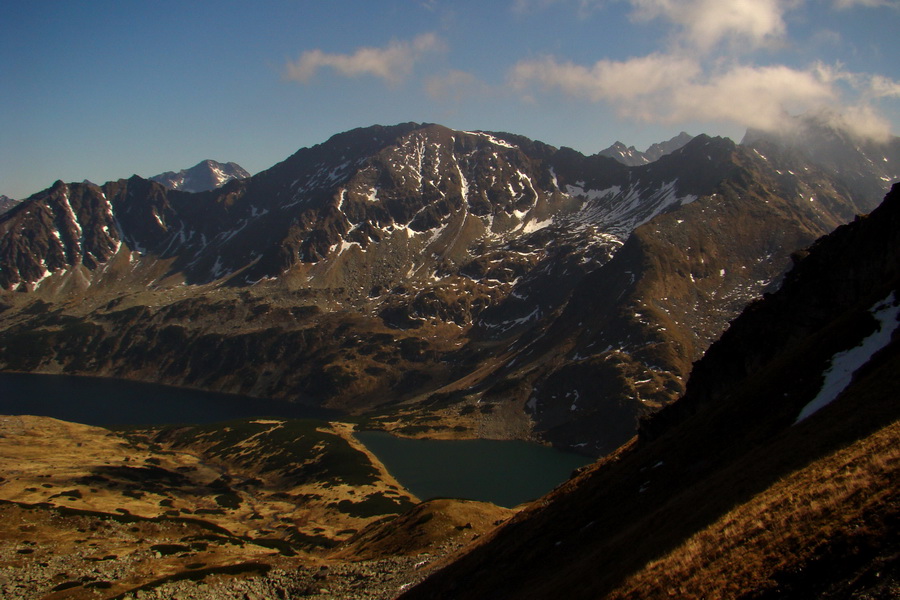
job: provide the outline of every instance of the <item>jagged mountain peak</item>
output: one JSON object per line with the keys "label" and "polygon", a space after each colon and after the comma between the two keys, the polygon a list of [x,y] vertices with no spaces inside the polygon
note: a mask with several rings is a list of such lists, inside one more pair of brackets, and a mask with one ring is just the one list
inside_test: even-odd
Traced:
{"label": "jagged mountain peak", "polygon": [[237,164],[233,162],[221,163],[213,160],[207,159],[190,168],[176,172],[170,171],[150,177],[149,179],[160,183],[169,189],[190,192],[198,192],[209,191],[220,187],[232,179],[244,179],[250,177],[249,173]]}
{"label": "jagged mountain peak", "polygon": [[6,212],[14,207],[20,203],[20,201],[11,198],[5,195],[0,195],[0,214]]}
{"label": "jagged mountain peak", "polygon": [[821,114],[806,114],[795,117],[784,130],[774,131],[748,129],[740,145],[758,149],[771,148],[794,153],[822,167],[844,172],[865,167],[885,172],[900,173],[900,137],[888,134],[876,137],[861,135],[837,118]]}
{"label": "jagged mountain peak", "polygon": [[683,131],[676,136],[666,141],[652,144],[643,154],[651,161],[658,160],[660,157],[673,152],[690,142],[695,137]]}
{"label": "jagged mountain peak", "polygon": [[627,166],[639,166],[653,162],[666,155],[672,153],[691,141],[692,136],[682,131],[676,136],[666,141],[652,144],[645,152],[638,151],[634,146],[626,146],[623,142],[617,141],[609,147],[600,151],[597,155],[610,157]]}

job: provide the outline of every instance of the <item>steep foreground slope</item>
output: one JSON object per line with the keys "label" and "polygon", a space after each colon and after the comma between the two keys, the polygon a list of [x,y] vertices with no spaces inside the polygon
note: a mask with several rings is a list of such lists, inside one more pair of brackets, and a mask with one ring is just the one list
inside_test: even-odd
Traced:
{"label": "steep foreground slope", "polygon": [[[640,436],[524,511],[474,549],[403,596],[407,598],[850,598],[895,598],[900,592],[900,488],[896,485],[900,474],[900,382],[900,345],[896,336],[900,271],[900,186],[895,186],[878,209],[822,239],[802,254],[781,289],[750,306],[695,367],[683,398],[642,424]],[[862,358],[839,385],[831,375],[847,365],[848,355]],[[803,409],[829,392],[835,400],[809,415]]]}
{"label": "steep foreground slope", "polygon": [[639,419],[679,397],[692,364],[748,302],[776,284],[790,263],[790,253],[876,205],[888,176],[900,172],[900,139],[859,150],[852,139],[837,137],[842,156],[854,156],[853,185],[806,154],[764,136],[747,145],[701,135],[650,163],[631,168],[602,155],[587,156],[510,134],[454,131],[438,125],[406,124],[355,129],[299,152],[260,174],[194,195],[136,177],[100,185],[58,182],[0,217],[0,369],[119,377],[302,402],[370,416],[368,425],[410,436],[536,438],[596,456],[611,451],[635,433]]}

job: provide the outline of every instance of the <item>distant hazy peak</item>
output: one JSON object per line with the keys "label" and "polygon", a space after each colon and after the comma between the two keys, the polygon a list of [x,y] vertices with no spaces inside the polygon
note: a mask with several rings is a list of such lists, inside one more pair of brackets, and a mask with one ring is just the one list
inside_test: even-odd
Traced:
{"label": "distant hazy peak", "polygon": [[11,198],[5,195],[0,194],[0,214],[6,212],[16,206],[20,201]]}
{"label": "distant hazy peak", "polygon": [[639,151],[633,146],[626,147],[622,142],[617,141],[609,147],[599,152],[598,155],[612,158],[628,166],[639,166],[653,162],[665,155],[672,153],[687,144],[693,137],[684,131],[669,140],[653,144],[644,152]]}
{"label": "distant hazy peak", "polygon": [[220,187],[232,179],[244,179],[250,177],[250,173],[234,162],[220,163],[216,161],[207,159],[190,168],[176,172],[171,171],[150,177],[149,179],[160,183],[169,189],[193,192],[208,191]]}

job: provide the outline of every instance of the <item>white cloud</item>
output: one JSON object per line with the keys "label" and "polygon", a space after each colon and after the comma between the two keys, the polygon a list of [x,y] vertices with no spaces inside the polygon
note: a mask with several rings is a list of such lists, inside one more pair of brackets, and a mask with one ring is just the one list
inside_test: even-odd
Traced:
{"label": "white cloud", "polygon": [[[891,127],[869,104],[870,99],[887,96],[900,96],[900,84],[884,77],[850,73],[818,64],[808,69],[797,69],[782,65],[764,66],[734,64],[717,70],[705,71],[698,60],[674,55],[655,54],[625,61],[598,61],[592,68],[548,58],[518,62],[510,71],[510,84],[529,98],[532,88],[609,104],[622,116],[636,121],[669,124],[693,121],[725,123],[768,130],[777,130],[788,126],[793,115],[809,112],[828,112],[837,126],[867,137],[882,137]],[[838,84],[850,84],[854,102],[844,99],[845,88]]]}
{"label": "white cloud", "polygon": [[815,66],[815,70],[820,78],[830,83],[843,83],[863,98],[868,100],[882,98],[900,98],[900,82],[878,74],[855,73],[846,71],[840,65],[831,66],[820,63]]}
{"label": "white cloud", "polygon": [[826,109],[819,111],[819,116],[827,115],[829,123],[836,128],[843,130],[862,138],[883,142],[889,140],[891,131],[890,123],[884,118],[869,104],[863,103],[850,106],[843,106],[840,111]]}
{"label": "white cloud", "polygon": [[304,51],[297,60],[286,65],[284,73],[285,79],[306,83],[321,69],[326,67],[331,68],[345,76],[352,77],[362,75],[368,75],[378,77],[391,84],[397,84],[409,76],[415,63],[427,53],[442,49],[443,44],[440,38],[433,33],[427,33],[418,36],[411,41],[391,41],[386,47],[378,48],[366,47],[358,48],[353,54],[342,54],[326,53],[319,49]]}
{"label": "white cloud", "polygon": [[[724,123],[775,131],[789,126],[793,115],[809,112],[826,116],[837,127],[867,137],[885,137],[891,126],[876,110],[878,100],[900,98],[900,83],[884,76],[846,71],[841,64],[830,66],[815,64],[805,69],[777,64],[748,64],[741,58],[766,45],[789,42],[785,15],[801,6],[804,0],[628,0],[634,22],[661,20],[672,32],[667,50],[619,61],[604,59],[587,66],[551,57],[518,61],[508,72],[509,83],[527,101],[535,101],[534,92],[540,90],[607,104],[615,109],[620,116],[637,121],[670,124],[689,122]],[[835,7],[900,5],[900,0],[832,0]],[[553,0],[517,0],[520,8],[545,6]],[[820,33],[820,41],[841,39],[835,32]]]}
{"label": "white cloud", "polygon": [[697,49],[709,50],[724,40],[750,47],[758,47],[784,36],[786,29],[784,14],[794,3],[783,0],[629,0],[634,8],[633,17],[639,20],[666,19],[677,27],[679,40]]}
{"label": "white cloud", "polygon": [[900,98],[900,83],[884,76],[876,75],[870,76],[869,89],[872,95],[877,98],[894,97]]}
{"label": "white cloud", "polygon": [[743,126],[771,130],[783,127],[790,115],[805,112],[835,101],[837,97],[836,91],[813,71],[803,71],[780,65],[763,67],[739,65],[722,72],[706,76],[700,80],[685,83],[672,89],[670,98],[661,102],[657,101],[651,103],[652,112],[645,116],[647,120],[660,120],[664,122],[677,122],[691,120],[701,120],[733,123]]}
{"label": "white cloud", "polygon": [[625,61],[600,60],[590,68],[568,62],[560,62],[551,57],[536,60],[520,61],[510,71],[510,82],[516,89],[523,90],[536,83],[545,89],[558,89],[569,95],[586,98],[593,101],[609,100],[616,101],[657,94],[676,86],[681,82],[696,76],[700,68],[696,61],[663,54],[654,54]]}

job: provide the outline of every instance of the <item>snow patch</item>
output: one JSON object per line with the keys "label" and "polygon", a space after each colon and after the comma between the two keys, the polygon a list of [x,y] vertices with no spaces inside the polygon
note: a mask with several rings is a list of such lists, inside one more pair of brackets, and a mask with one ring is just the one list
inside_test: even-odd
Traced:
{"label": "snow patch", "polygon": [[486,139],[495,145],[507,148],[514,149],[518,147],[484,132],[475,132],[467,131],[463,133],[471,135],[482,137]]}
{"label": "snow patch", "polygon": [[893,291],[885,299],[873,306],[870,312],[879,322],[879,329],[867,337],[858,346],[845,351],[839,352],[832,357],[830,366],[824,373],[825,380],[818,395],[803,408],[797,418],[795,424],[804,420],[837,398],[849,385],[855,372],[867,363],[875,353],[885,347],[891,340],[892,335],[897,328],[900,309]]}

